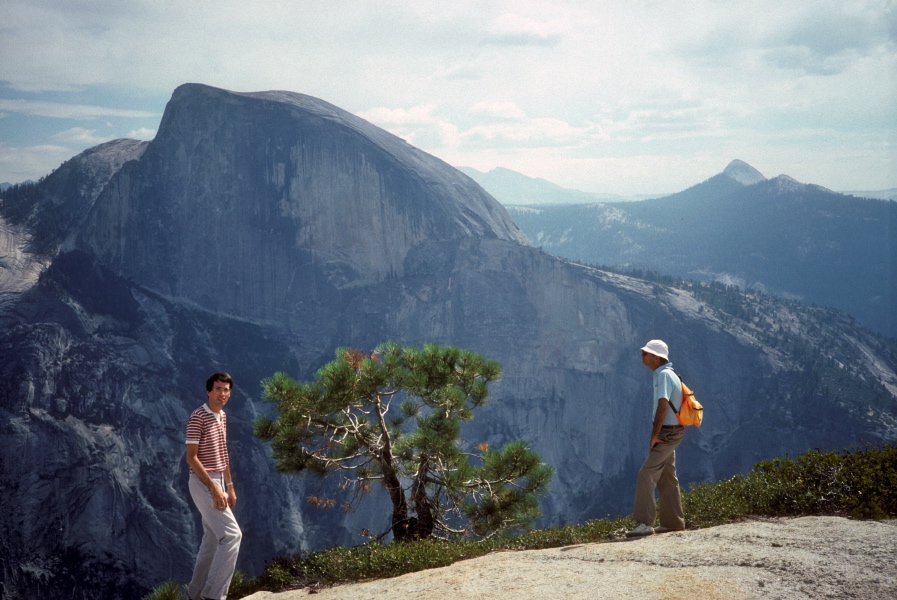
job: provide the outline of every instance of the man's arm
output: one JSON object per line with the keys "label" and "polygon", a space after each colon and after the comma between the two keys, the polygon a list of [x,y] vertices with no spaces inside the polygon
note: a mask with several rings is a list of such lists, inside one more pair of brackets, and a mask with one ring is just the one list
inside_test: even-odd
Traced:
{"label": "man's arm", "polygon": [[[186,461],[193,471],[204,485],[208,488],[213,498],[215,506],[218,510],[224,511],[230,502],[229,497],[210,477],[200,461],[198,457],[198,444],[186,444]],[[229,467],[225,472],[225,481],[230,481]],[[234,493],[233,502],[237,501]],[[231,491],[234,486],[230,486]]]}
{"label": "man's arm", "polygon": [[231,508],[234,508],[236,503],[237,498],[233,481],[231,474],[229,464],[224,473],[224,478],[226,487],[227,499],[228,506]]}
{"label": "man's arm", "polygon": [[659,398],[655,415],[650,442],[650,449],[653,449],[655,445],[662,443],[658,437],[664,422],[668,408],[668,400],[665,398]]}

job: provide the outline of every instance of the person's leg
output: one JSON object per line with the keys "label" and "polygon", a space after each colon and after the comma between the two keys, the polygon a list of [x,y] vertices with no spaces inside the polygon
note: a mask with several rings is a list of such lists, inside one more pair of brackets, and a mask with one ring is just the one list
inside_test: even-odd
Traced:
{"label": "person's leg", "polygon": [[[212,496],[201,482],[191,474],[191,494],[203,518],[204,535],[193,578],[187,592],[190,598],[195,599],[202,597],[219,600],[225,598],[234,572],[242,535],[231,508],[221,511],[215,508]],[[215,482],[223,489],[223,477],[219,476],[220,481]]]}
{"label": "person's leg", "polygon": [[189,600],[197,600],[201,598],[201,594],[207,580],[209,571],[217,549],[218,541],[214,531],[209,527],[205,514],[210,509],[215,510],[208,491],[195,475],[191,474],[189,481],[190,494],[202,517],[203,535],[196,559],[192,578],[187,591]]}
{"label": "person's leg", "polygon": [[664,442],[653,447],[638,473],[636,491],[633,510],[633,519],[652,528],[656,517],[655,490],[658,482],[668,461],[673,453],[677,444],[671,445]]}
{"label": "person's leg", "polygon": [[662,471],[657,481],[657,487],[659,499],[659,514],[660,526],[669,530],[680,530],[685,528],[684,512],[682,508],[680,488],[677,476],[675,448],[679,445],[683,436],[683,430],[677,430],[668,435],[666,439],[673,450]]}
{"label": "person's leg", "polygon": [[216,535],[217,545],[203,593],[204,597],[220,600],[225,599],[234,573],[242,537],[242,533],[230,508],[223,511],[216,511],[215,519],[210,524]]}

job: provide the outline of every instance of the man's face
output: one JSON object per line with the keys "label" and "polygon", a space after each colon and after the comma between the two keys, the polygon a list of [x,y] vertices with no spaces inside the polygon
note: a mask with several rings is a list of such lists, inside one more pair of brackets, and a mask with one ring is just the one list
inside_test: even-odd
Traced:
{"label": "man's face", "polygon": [[660,366],[661,358],[651,353],[645,351],[641,351],[642,364],[653,370]]}
{"label": "man's face", "polygon": [[214,412],[220,412],[229,399],[231,391],[230,384],[224,382],[214,381],[212,390],[207,392],[208,398],[208,407]]}

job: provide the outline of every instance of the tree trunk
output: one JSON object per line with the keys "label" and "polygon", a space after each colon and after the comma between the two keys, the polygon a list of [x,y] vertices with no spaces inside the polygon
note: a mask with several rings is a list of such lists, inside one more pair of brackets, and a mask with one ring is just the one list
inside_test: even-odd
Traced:
{"label": "tree trunk", "polygon": [[407,504],[401,484],[394,474],[384,477],[386,484],[393,506],[391,524],[394,540],[400,542],[414,539],[413,529],[415,528],[413,523],[416,519],[409,518]]}
{"label": "tree trunk", "polygon": [[435,528],[436,523],[429,497],[426,495],[426,481],[429,470],[429,457],[423,454],[421,457],[417,475],[412,486],[411,498],[414,504],[414,509],[417,517],[414,523],[414,528],[410,533],[414,539],[423,539],[431,536]]}
{"label": "tree trunk", "polygon": [[383,437],[383,445],[377,457],[383,472],[383,480],[392,501],[393,509],[391,527],[395,541],[409,541],[415,538],[412,532],[415,528],[412,522],[417,520],[409,518],[407,501],[404,495],[404,491],[396,473],[393,462],[392,447],[389,431],[384,419],[384,410],[382,400],[378,395],[376,399],[376,413],[380,430]]}

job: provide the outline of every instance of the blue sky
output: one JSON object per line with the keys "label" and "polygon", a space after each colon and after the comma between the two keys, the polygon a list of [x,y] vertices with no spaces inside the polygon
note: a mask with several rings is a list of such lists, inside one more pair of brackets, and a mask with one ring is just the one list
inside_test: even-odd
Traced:
{"label": "blue sky", "polygon": [[646,194],[678,191],[714,175],[738,157],[770,177],[783,174],[838,190],[877,190],[897,187],[897,8],[895,0],[678,0],[455,1],[157,0],[0,0],[0,182],[37,179],[86,148],[119,136],[152,139],[172,90],[183,82],[197,82],[237,91],[288,90],[314,95],[361,116],[454,165],[486,171],[501,166],[565,186],[599,193]]}

